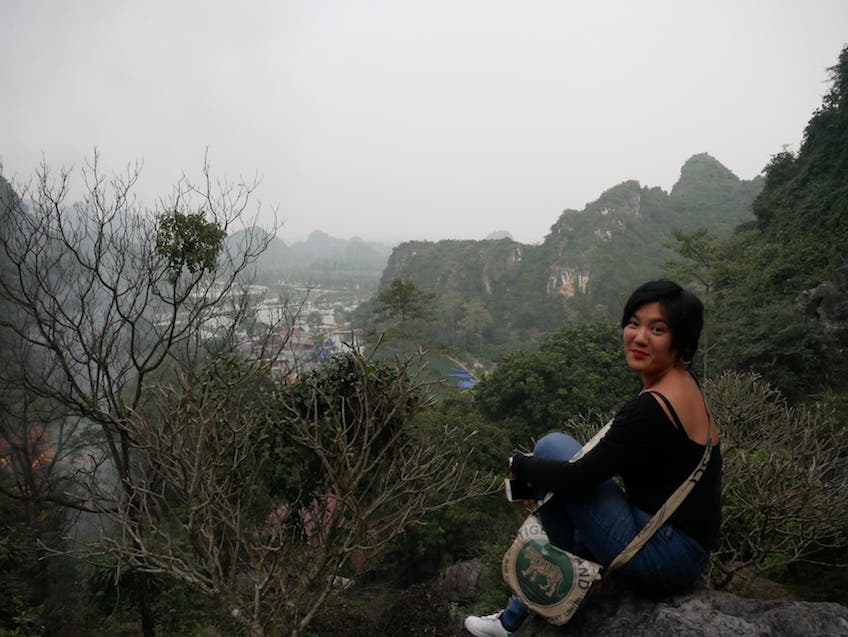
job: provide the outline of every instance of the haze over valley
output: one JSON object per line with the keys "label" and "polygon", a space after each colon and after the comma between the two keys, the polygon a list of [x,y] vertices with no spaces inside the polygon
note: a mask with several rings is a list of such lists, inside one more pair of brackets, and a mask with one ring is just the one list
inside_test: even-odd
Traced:
{"label": "haze over valley", "polygon": [[[43,159],[54,170],[83,167],[97,147],[105,173],[119,172],[136,159],[144,164],[134,192],[142,204],[153,208],[183,174],[197,178],[206,154],[215,179],[262,178],[255,196],[261,226],[270,227],[274,209],[285,244],[304,242],[315,229],[344,240],[356,237],[393,246],[406,240],[483,239],[495,231],[507,231],[518,243],[540,244],[563,209],[581,209],[613,185],[629,180],[670,191],[688,157],[706,151],[741,179],[752,180],[785,145],[796,150],[806,121],[827,90],[827,73],[843,44],[848,5],[838,0],[685,3],[613,1],[586,5],[546,1],[527,6],[498,2],[278,2],[255,0],[242,12],[221,1],[136,4],[125,0],[77,2],[6,2],[3,21],[11,26],[0,42],[0,80],[7,88],[0,109],[2,175],[14,181],[27,181]],[[73,201],[83,192],[78,172],[71,184]]]}

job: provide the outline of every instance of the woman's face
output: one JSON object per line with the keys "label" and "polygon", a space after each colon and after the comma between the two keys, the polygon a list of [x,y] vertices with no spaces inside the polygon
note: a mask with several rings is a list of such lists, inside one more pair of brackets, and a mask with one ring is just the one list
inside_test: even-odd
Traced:
{"label": "woman's face", "polygon": [[676,353],[672,348],[672,334],[663,309],[658,301],[640,306],[625,324],[623,331],[623,341],[627,364],[631,368],[641,373],[646,386],[657,380],[676,363]]}

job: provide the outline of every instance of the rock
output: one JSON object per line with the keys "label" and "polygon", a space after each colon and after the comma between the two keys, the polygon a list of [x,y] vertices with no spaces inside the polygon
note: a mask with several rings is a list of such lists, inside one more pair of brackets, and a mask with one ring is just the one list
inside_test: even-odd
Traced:
{"label": "rock", "polygon": [[490,572],[478,559],[458,563],[447,568],[438,577],[435,584],[448,599],[455,602],[466,602],[472,600],[484,591],[492,588],[495,584]]}
{"label": "rock", "polygon": [[831,333],[843,347],[848,341],[848,264],[837,268],[833,280],[822,283],[816,287],[802,292],[797,298],[797,302],[807,315],[817,318],[822,324],[827,332]]}
{"label": "rock", "polygon": [[[824,603],[763,600],[743,598],[726,592],[703,589],[659,601],[642,598],[618,582],[606,582],[566,626],[551,626],[541,618],[534,616],[529,618],[516,637],[561,637],[583,635],[602,635],[606,637],[654,637],[667,635],[677,637],[775,636],[784,637],[845,637],[848,633],[848,608],[835,603]],[[483,566],[467,566],[469,581],[479,582],[484,576],[470,573]],[[454,616],[455,623],[461,626],[462,617]],[[453,634],[457,626],[452,626],[449,633]]]}
{"label": "rock", "polygon": [[594,599],[576,615],[571,624],[561,627],[551,626],[539,618],[529,621],[519,634],[523,637],[544,637],[595,634],[611,637],[631,637],[671,635],[678,637],[775,636],[791,637],[830,636],[848,636],[848,609],[838,604],[825,603],[770,601],[742,598],[722,591],[701,590],[657,602],[640,598],[631,593],[617,599]]}

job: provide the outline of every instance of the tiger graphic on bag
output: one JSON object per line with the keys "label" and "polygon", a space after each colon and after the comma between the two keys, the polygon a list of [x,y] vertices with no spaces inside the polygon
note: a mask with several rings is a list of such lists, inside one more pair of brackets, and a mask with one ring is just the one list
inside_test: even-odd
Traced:
{"label": "tiger graphic on bag", "polygon": [[561,569],[555,564],[547,561],[535,545],[531,543],[526,545],[523,554],[530,562],[529,566],[521,571],[522,576],[527,577],[528,581],[538,585],[538,578],[541,577],[545,579],[545,585],[540,585],[540,589],[549,597],[553,597],[555,593],[563,582],[563,574]]}

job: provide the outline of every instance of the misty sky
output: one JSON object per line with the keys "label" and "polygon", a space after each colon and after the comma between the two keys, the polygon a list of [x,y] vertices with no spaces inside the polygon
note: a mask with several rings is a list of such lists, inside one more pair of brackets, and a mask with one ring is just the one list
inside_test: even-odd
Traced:
{"label": "misty sky", "polygon": [[98,147],[104,165],[116,171],[137,158],[145,163],[137,194],[152,205],[184,171],[196,176],[206,148],[214,175],[231,179],[260,173],[263,180],[257,194],[265,211],[278,206],[284,242],[299,241],[318,228],[340,238],[356,237],[393,243],[406,239],[482,238],[494,230],[507,230],[520,242],[539,243],[564,208],[580,208],[626,178],[670,190],[685,159],[698,152],[709,152],[741,178],[752,179],[785,144],[796,151],[806,123],[828,89],[827,72],[848,40],[848,3],[843,0],[623,1],[614,2],[459,0],[244,1],[0,0],[0,157],[5,177],[25,181],[43,157],[53,166],[79,166]]}

